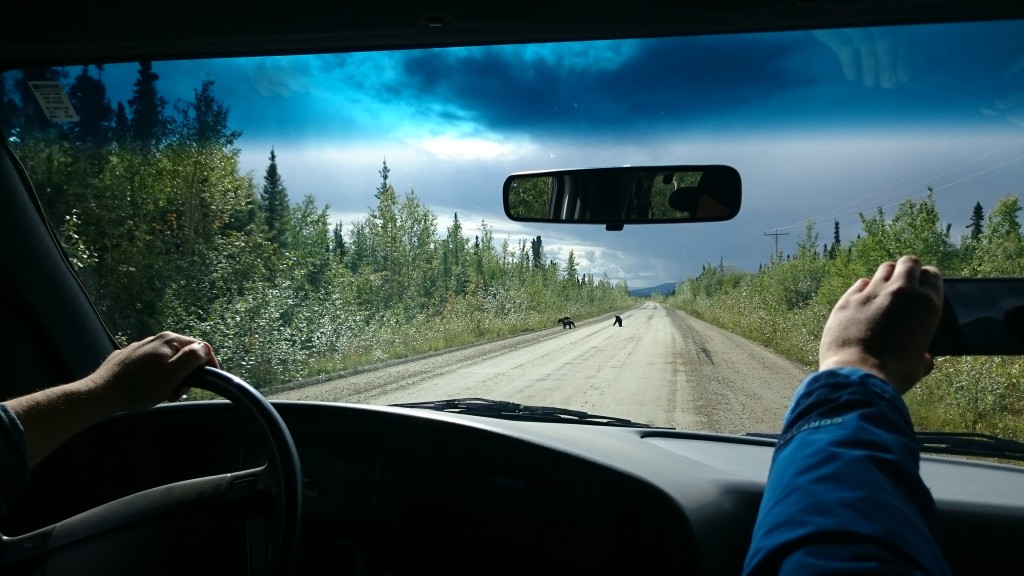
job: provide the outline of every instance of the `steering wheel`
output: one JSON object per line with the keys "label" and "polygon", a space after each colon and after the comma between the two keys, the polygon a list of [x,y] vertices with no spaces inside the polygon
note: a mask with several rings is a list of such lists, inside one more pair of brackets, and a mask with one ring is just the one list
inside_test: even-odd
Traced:
{"label": "steering wheel", "polygon": [[[136,493],[102,505],[60,522],[18,537],[0,537],[0,573],[34,573],[43,567],[46,574],[103,574],[133,572],[158,573],[168,572],[167,558],[178,548],[188,547],[196,524],[188,522],[190,517],[217,518],[211,510],[230,509],[232,517],[251,512],[253,503],[269,502],[269,522],[243,521],[247,540],[236,547],[243,551],[241,558],[236,554],[224,568],[237,570],[239,560],[249,569],[247,573],[294,574],[298,566],[301,542],[303,481],[298,453],[287,426],[273,407],[261,394],[242,380],[226,372],[210,367],[201,367],[184,381],[187,386],[212,392],[228,400],[255,421],[268,458],[266,465],[249,470],[181,481]],[[203,574],[214,568],[200,552],[191,560]],[[255,542],[270,543],[266,550],[253,545],[253,533],[264,535]],[[214,555],[227,539],[217,538],[209,552]]]}

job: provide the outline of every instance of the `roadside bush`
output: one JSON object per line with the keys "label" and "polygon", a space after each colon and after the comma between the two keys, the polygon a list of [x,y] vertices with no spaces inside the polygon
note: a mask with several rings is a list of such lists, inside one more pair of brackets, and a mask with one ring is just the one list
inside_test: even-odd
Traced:
{"label": "roadside bush", "polygon": [[[1024,242],[1018,217],[1021,207],[1015,195],[998,201],[990,216],[988,229],[956,246],[950,238],[951,225],[943,225],[930,192],[920,201],[908,200],[900,204],[891,219],[880,208],[870,217],[861,216],[865,234],[844,246],[836,245],[819,256],[812,222],[808,224],[796,254],[787,259],[779,257],[755,273],[706,266],[700,277],[685,279],[667,302],[695,316],[771,348],[784,357],[812,368],[816,366],[820,335],[835,302],[859,278],[872,276],[880,263],[907,254],[917,254],[926,265],[938,265],[946,276],[1024,276]],[[938,358],[935,370],[905,397],[918,428],[982,432],[1024,440],[1024,359],[1013,357]]]}

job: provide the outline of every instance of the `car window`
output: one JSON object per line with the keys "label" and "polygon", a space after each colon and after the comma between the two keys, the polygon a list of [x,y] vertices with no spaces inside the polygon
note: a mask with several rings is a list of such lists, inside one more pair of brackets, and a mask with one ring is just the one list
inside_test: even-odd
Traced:
{"label": "car window", "polygon": [[[743,416],[723,430],[709,416],[682,414],[649,424],[730,432],[773,431],[799,377],[815,368],[820,330],[834,301],[857,277],[868,275],[882,261],[912,252],[950,276],[1021,276],[1024,272],[1019,199],[1024,177],[1024,21],[1005,21],[858,29],[198,60],[92,63],[5,72],[0,117],[6,142],[25,167],[56,236],[116,341],[127,343],[166,328],[212,341],[224,367],[270,394],[291,392],[388,362],[482,342],[493,343],[487,354],[500,357],[519,344],[506,338],[536,332],[566,340],[549,356],[528,361],[552,367],[523,387],[552,390],[549,403],[558,405],[560,380],[587,365],[604,374],[618,373],[601,355],[571,357],[597,324],[638,362],[616,376],[631,402],[591,404],[604,388],[567,398],[566,407],[646,420],[635,404],[666,402],[665,396],[647,395],[640,383],[679,358],[630,347],[644,336],[644,317],[665,306],[743,337],[781,356],[790,368],[777,374],[759,358],[715,361],[715,333],[679,328],[673,349],[701,360],[703,368],[683,377],[699,383],[688,399],[708,414],[725,411]],[[682,225],[626,226],[625,230],[510,222],[502,212],[501,187],[508,173],[546,169],[683,164],[732,165],[743,178],[743,205],[730,222]],[[1016,357],[940,358],[935,373],[907,397],[917,425],[925,429],[987,432],[1022,439],[1022,362]],[[404,396],[400,385],[377,397],[354,385],[340,400],[390,403],[447,398],[448,390]],[[764,378],[741,398],[726,398],[716,383],[721,370],[738,379]],[[757,402],[761,392],[778,398],[766,414]],[[486,396],[492,374],[472,374]],[[502,400],[536,403],[534,393]]]}

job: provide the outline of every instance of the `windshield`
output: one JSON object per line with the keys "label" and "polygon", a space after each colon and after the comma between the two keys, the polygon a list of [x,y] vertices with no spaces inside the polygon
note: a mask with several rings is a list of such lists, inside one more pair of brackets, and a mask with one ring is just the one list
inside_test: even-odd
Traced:
{"label": "windshield", "polygon": [[[954,276],[1021,276],[1024,272],[1019,197],[1024,181],[1024,21],[884,28],[180,61],[98,63],[4,73],[0,118],[6,141],[25,167],[52,227],[107,326],[121,344],[167,329],[211,341],[224,367],[275,398],[394,404],[470,397],[558,407],[665,427],[732,433],[777,431],[794,386],[817,365],[817,339],[832,304],[855,279],[908,252]],[[634,226],[613,233],[598,226],[509,222],[502,211],[502,183],[509,174],[533,170],[681,164],[733,166],[743,178],[742,209],[731,222]],[[936,370],[906,398],[918,428],[977,432],[1022,438],[1022,362],[1014,357],[940,358]]]}

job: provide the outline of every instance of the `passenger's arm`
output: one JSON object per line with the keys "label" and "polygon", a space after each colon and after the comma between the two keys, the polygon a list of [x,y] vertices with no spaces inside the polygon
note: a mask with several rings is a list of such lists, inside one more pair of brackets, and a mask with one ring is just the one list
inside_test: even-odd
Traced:
{"label": "passenger's arm", "polygon": [[819,372],[806,379],[795,397],[775,453],[747,560],[746,572],[752,574],[879,573],[940,574],[949,573],[936,539],[936,513],[933,499],[918,474],[919,453],[910,418],[902,399],[888,383],[861,369],[847,368]]}
{"label": "passenger's arm", "polygon": [[775,452],[745,568],[746,573],[949,573],[936,538],[935,504],[919,476],[919,452],[910,417],[900,396],[933,368],[933,359],[927,350],[941,312],[942,294],[941,276],[935,268],[922,268],[916,257],[903,257],[896,263],[883,263],[872,278],[859,280],[839,299],[824,329],[819,354],[820,371],[807,379],[796,391]]}

